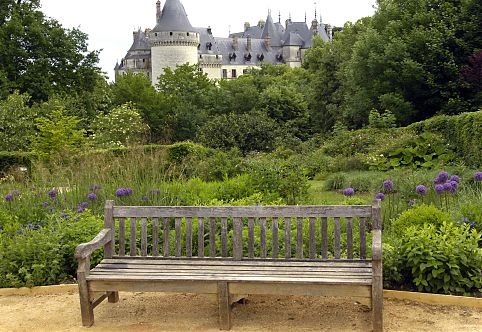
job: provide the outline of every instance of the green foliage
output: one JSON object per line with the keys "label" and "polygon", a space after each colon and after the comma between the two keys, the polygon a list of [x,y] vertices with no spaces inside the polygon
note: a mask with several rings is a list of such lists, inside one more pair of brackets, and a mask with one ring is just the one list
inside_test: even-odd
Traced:
{"label": "green foliage", "polygon": [[30,167],[32,161],[35,157],[35,154],[27,152],[4,152],[0,151],[0,174],[9,172],[8,171],[12,168],[16,166],[23,166]]}
{"label": "green foliage", "polygon": [[482,235],[464,225],[459,227],[451,222],[443,222],[440,228],[434,225],[426,225],[422,227],[412,227],[406,230],[400,252],[407,275],[409,275],[410,280],[420,291],[449,294],[468,294],[482,289],[482,277],[479,270],[482,265],[482,249],[477,245]]}
{"label": "green foliage", "polygon": [[46,115],[35,120],[38,131],[38,135],[34,137],[32,143],[33,151],[43,158],[47,158],[51,155],[56,154],[60,154],[68,152],[78,152],[86,140],[84,130],[77,128],[80,121],[77,117],[65,115],[65,111],[59,108]]}
{"label": "green foliage", "polygon": [[442,136],[446,141],[452,147],[458,158],[460,158],[468,165],[477,167],[482,165],[482,155],[480,149],[482,138],[482,110],[477,112],[467,113],[456,116],[440,116],[434,117],[428,120],[412,124],[407,129],[412,130],[419,134],[426,132],[436,133]]}
{"label": "green foliage", "polygon": [[387,129],[392,128],[396,126],[396,118],[393,113],[388,110],[382,113],[378,112],[378,111],[374,109],[370,111],[368,119],[369,125],[370,128],[385,129]]}
{"label": "green foliage", "polygon": [[[384,241],[382,253],[383,253],[383,280],[384,288],[393,289],[398,289],[402,283],[403,279],[402,271],[403,267],[403,259],[400,254],[399,249],[399,244],[393,245],[391,243]],[[392,242],[393,240],[389,241]]]}
{"label": "green foliage", "polygon": [[409,229],[420,229],[426,225],[432,225],[438,228],[445,223],[449,223],[453,222],[451,215],[447,213],[438,209],[432,205],[425,205],[421,205],[405,211],[395,220],[393,221],[392,228],[393,233],[397,235],[402,235],[410,232]]}
{"label": "green foliage", "polygon": [[26,93],[21,95],[17,92],[13,93],[7,99],[3,101],[0,100],[0,151],[27,151],[30,146],[30,140],[35,131],[34,120],[37,115],[36,111],[28,106],[30,98]]}
{"label": "green foliage", "polygon": [[128,103],[115,108],[105,115],[101,115],[96,118],[93,124],[93,128],[95,133],[92,139],[95,145],[102,147],[109,147],[133,145],[139,145],[145,143],[147,140],[149,132],[149,127],[146,125],[138,111],[133,105]]}
{"label": "green foliage", "polygon": [[[4,231],[0,233],[0,288],[7,287],[27,287],[56,284],[74,277],[77,264],[73,256],[75,248],[80,243],[89,241],[103,228],[101,219],[86,213],[81,215],[72,215],[68,216],[52,215],[45,221],[43,226],[37,229],[31,225],[21,226],[17,224],[19,228],[14,234]],[[93,264],[99,263],[101,256],[100,251],[93,256]]]}

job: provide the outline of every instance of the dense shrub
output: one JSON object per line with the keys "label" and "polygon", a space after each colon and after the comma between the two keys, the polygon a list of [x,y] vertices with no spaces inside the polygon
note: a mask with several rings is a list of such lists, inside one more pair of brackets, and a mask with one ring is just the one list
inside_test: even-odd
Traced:
{"label": "dense shrub", "polygon": [[397,235],[402,235],[409,231],[410,228],[414,228],[419,229],[426,225],[433,225],[436,227],[438,227],[445,223],[453,222],[451,216],[447,213],[438,209],[432,205],[421,205],[405,211],[396,219],[393,221],[392,228],[393,233]]}
{"label": "dense shrub", "polygon": [[24,166],[28,168],[31,166],[32,161],[35,157],[35,153],[25,152],[12,152],[0,151],[0,175],[9,172],[12,168],[20,166]]}
{"label": "dense shrub", "polygon": [[411,227],[405,232],[400,254],[403,260],[404,272],[409,278],[411,283],[420,291],[450,294],[464,294],[482,290],[482,277],[481,273],[482,259],[482,249],[477,245],[482,235],[466,225],[458,226],[451,222],[444,222],[440,228],[433,225],[426,225],[422,227]]}
{"label": "dense shrub", "polygon": [[[51,215],[43,226],[33,225],[10,225],[9,230],[5,229],[0,233],[0,287],[18,287],[56,284],[64,281],[74,276],[77,263],[73,257],[75,248],[79,243],[90,241],[102,227],[102,220],[86,212],[84,214],[60,215]],[[92,258],[93,263],[97,263],[100,259],[101,252],[99,250]],[[13,227],[18,228],[12,233]]]}

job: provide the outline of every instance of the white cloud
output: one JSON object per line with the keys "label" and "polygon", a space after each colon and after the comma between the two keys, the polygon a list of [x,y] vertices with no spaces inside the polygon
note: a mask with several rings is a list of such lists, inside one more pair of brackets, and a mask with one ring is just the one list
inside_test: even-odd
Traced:
{"label": "white cloud", "polygon": [[[132,42],[132,32],[138,28],[152,28],[155,24],[155,0],[85,0],[81,1],[65,0],[41,0],[42,9],[46,15],[55,18],[66,28],[78,27],[89,36],[89,45],[90,49],[102,50],[100,57],[100,66],[113,80],[113,70],[116,61],[124,57]],[[192,26],[203,27],[211,26],[215,36],[223,37],[228,35],[229,31],[234,32],[242,31],[246,21],[254,25],[261,19],[266,19],[268,9],[271,9],[274,21],[278,21],[278,13],[281,12],[281,22],[285,21],[291,13],[292,21],[304,21],[306,11],[308,22],[313,20],[316,6],[318,18],[321,14],[324,23],[341,26],[347,21],[355,21],[362,17],[373,15],[375,0],[348,0],[318,1],[306,0],[289,1],[285,0],[271,1],[253,0],[230,1],[226,0],[182,0]]]}

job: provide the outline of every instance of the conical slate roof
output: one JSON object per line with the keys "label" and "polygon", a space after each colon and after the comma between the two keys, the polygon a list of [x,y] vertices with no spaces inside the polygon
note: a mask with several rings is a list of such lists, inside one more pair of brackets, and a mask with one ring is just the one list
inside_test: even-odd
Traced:
{"label": "conical slate roof", "polygon": [[281,37],[279,33],[278,34],[278,29],[275,25],[271,16],[271,14],[269,11],[268,16],[261,37],[263,39],[269,36],[271,39],[271,45],[274,46],[281,46]]}
{"label": "conical slate roof", "polygon": [[194,30],[190,22],[189,21],[184,7],[179,0],[167,0],[165,4],[163,9],[162,14],[158,23],[152,31],[156,32],[175,31],[180,31],[193,32]]}

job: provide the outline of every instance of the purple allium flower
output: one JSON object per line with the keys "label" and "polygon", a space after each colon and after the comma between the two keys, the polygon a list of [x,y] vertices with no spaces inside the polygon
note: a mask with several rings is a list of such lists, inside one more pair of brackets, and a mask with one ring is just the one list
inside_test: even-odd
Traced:
{"label": "purple allium flower", "polygon": [[43,205],[44,208],[46,208],[50,205],[49,204],[48,202],[44,202]]}
{"label": "purple allium flower", "polygon": [[452,184],[449,182],[445,182],[447,183],[443,184],[443,190],[446,191],[447,191],[451,192],[452,190]]}
{"label": "purple allium flower", "polygon": [[427,189],[426,186],[422,185],[418,185],[416,188],[416,193],[422,195],[420,196],[425,196],[426,194]]}
{"label": "purple allium flower", "polygon": [[385,180],[383,185],[385,190],[391,191],[393,188],[393,182],[390,180]]}
{"label": "purple allium flower", "polygon": [[440,181],[440,183],[445,183],[449,178],[449,174],[447,172],[443,171],[444,172],[440,172],[437,177]]}
{"label": "purple allium flower", "polygon": [[343,193],[345,196],[349,197],[354,195],[355,194],[355,190],[352,188],[348,188],[344,190]]}
{"label": "purple allium flower", "polygon": [[10,202],[13,200],[13,195],[9,193],[9,195],[8,193],[5,197],[5,201]]}
{"label": "purple allium flower", "polygon": [[124,188],[118,188],[116,191],[115,195],[118,197],[123,197],[127,196],[127,190]]}
{"label": "purple allium flower", "polygon": [[440,184],[437,184],[435,187],[435,191],[440,194],[443,193],[444,189],[444,185]]}
{"label": "purple allium flower", "polygon": [[49,212],[53,212],[55,209],[56,208],[52,207],[48,209]]}
{"label": "purple allium flower", "polygon": [[376,194],[375,198],[382,201],[385,199],[385,194],[381,192],[377,194]]}
{"label": "purple allium flower", "polygon": [[55,199],[58,194],[58,192],[55,188],[54,190],[52,190],[48,192],[48,196],[53,199]]}
{"label": "purple allium flower", "polygon": [[97,199],[97,195],[93,192],[89,193],[87,196],[88,200],[89,200],[93,201]]}
{"label": "purple allium flower", "polygon": [[89,204],[87,202],[83,202],[79,204],[79,208],[80,207],[84,209],[88,208]]}
{"label": "purple allium flower", "polygon": [[156,190],[152,190],[151,193],[151,194],[156,195],[160,195],[161,191],[160,189],[154,189]]}
{"label": "purple allium flower", "polygon": [[78,207],[77,212],[78,213],[83,213],[84,211],[85,210],[81,207]]}
{"label": "purple allium flower", "polygon": [[131,196],[133,194],[133,190],[130,188],[126,188],[127,196]]}
{"label": "purple allium flower", "polygon": [[479,171],[475,173],[474,176],[474,180],[477,182],[481,182],[482,180],[482,172]]}
{"label": "purple allium flower", "polygon": [[412,207],[414,206],[415,202],[414,200],[410,200],[408,203],[409,206]]}
{"label": "purple allium flower", "polygon": [[452,175],[450,178],[450,181],[455,181],[457,184],[460,183],[460,177],[456,175]]}
{"label": "purple allium flower", "polygon": [[451,193],[455,193],[458,188],[458,184],[459,185],[456,181],[451,181],[447,182],[451,185],[451,189],[449,190]]}

